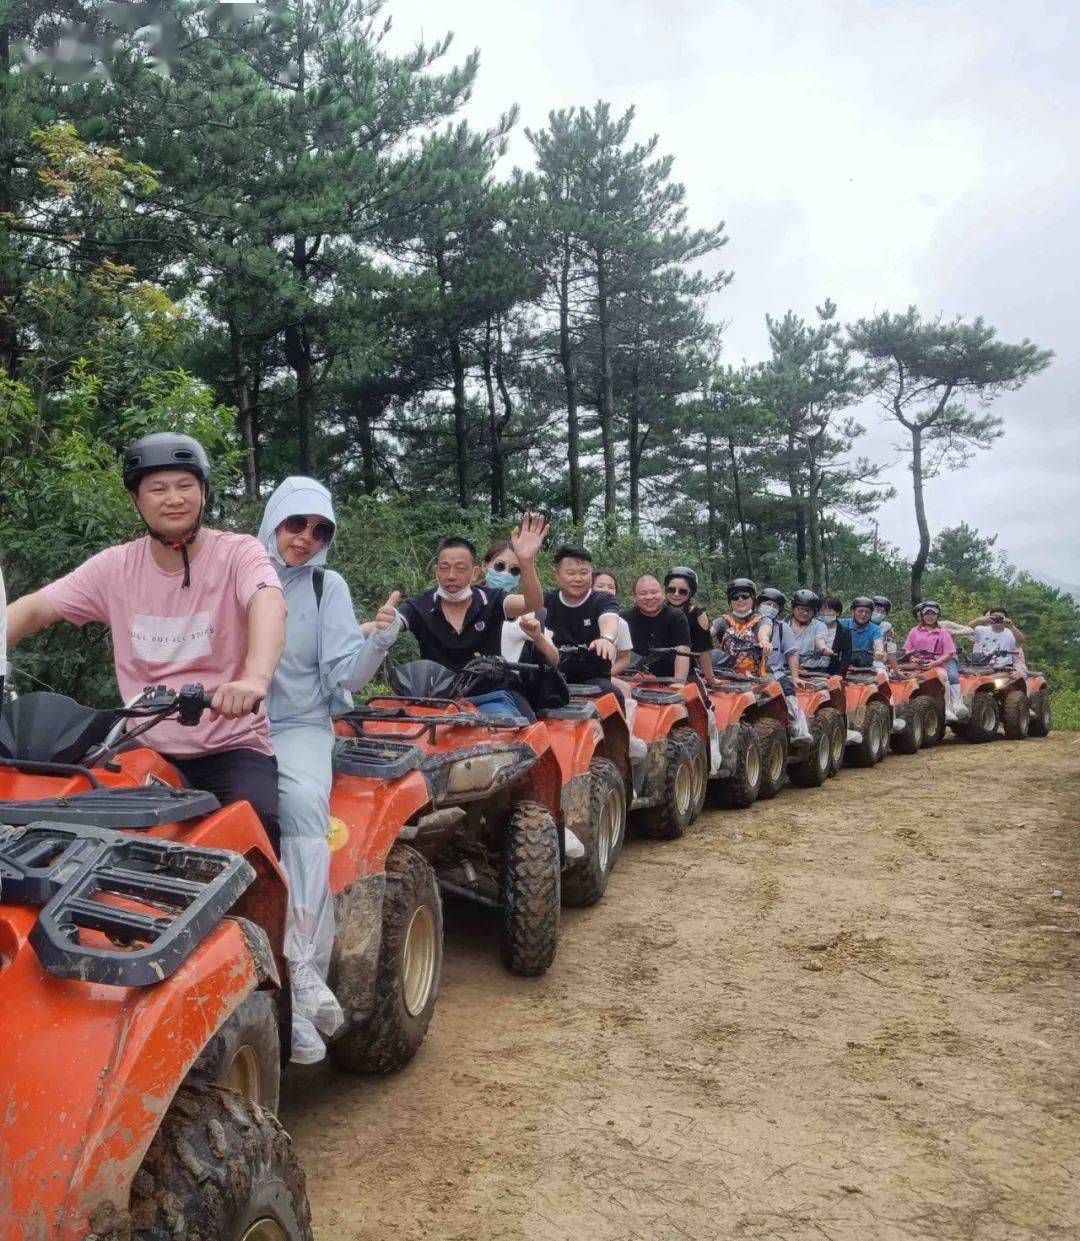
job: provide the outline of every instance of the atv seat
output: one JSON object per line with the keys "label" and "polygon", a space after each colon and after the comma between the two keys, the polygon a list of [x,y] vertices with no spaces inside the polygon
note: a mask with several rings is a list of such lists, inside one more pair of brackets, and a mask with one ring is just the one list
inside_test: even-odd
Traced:
{"label": "atv seat", "polygon": [[87,708],[67,696],[48,692],[37,692],[24,695],[5,704],[0,719],[0,757],[31,762],[77,763],[93,747],[104,741],[115,721],[115,713]]}
{"label": "atv seat", "polygon": [[0,824],[25,825],[44,821],[115,830],[143,830],[207,815],[221,807],[214,794],[198,790],[153,784],[131,788],[100,788],[49,799],[0,801]]}
{"label": "atv seat", "polygon": [[598,713],[594,704],[590,702],[573,702],[566,706],[538,711],[538,718],[543,719],[588,720],[598,718]]}
{"label": "atv seat", "polygon": [[682,694],[674,691],[641,687],[632,689],[632,695],[635,700],[648,704],[659,705],[672,705],[679,704],[685,701]]}
{"label": "atv seat", "polygon": [[568,684],[568,690],[572,697],[589,698],[600,697],[603,692],[599,686],[592,684]]}

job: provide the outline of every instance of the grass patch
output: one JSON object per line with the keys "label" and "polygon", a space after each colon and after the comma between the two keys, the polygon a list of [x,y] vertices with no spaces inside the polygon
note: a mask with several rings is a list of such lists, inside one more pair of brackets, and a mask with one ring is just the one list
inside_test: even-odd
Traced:
{"label": "grass patch", "polygon": [[1054,690],[1051,699],[1053,729],[1073,731],[1080,731],[1080,688]]}

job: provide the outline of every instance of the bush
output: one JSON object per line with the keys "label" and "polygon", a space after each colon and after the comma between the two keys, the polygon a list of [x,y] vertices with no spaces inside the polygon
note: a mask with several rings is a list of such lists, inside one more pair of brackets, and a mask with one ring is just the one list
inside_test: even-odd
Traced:
{"label": "bush", "polygon": [[1052,717],[1054,729],[1070,731],[1080,731],[1080,689],[1064,689],[1053,692],[1052,697]]}

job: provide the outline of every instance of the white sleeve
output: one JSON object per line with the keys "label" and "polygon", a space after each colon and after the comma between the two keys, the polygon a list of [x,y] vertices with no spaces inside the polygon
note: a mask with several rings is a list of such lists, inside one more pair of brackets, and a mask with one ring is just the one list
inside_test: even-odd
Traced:
{"label": "white sleeve", "polygon": [[619,618],[616,639],[616,648],[618,652],[624,652],[633,650],[633,646],[628,623],[621,615]]}
{"label": "white sleeve", "polygon": [[519,661],[525,642],[525,637],[518,620],[504,622],[501,633],[501,656],[511,663]]}

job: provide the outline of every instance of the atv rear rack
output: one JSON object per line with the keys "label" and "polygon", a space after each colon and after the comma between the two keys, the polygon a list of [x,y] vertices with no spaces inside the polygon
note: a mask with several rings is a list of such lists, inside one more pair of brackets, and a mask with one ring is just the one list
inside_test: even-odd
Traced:
{"label": "atv rear rack", "polygon": [[653,705],[674,705],[684,703],[685,699],[683,695],[676,691],[639,686],[633,688],[631,692],[634,699],[643,703]]}
{"label": "atv rear rack", "polygon": [[220,803],[213,794],[199,790],[155,784],[128,788],[99,788],[44,800],[0,800],[0,824],[25,825],[43,821],[122,830],[148,829],[203,816],[220,808]]}
{"label": "atv rear rack", "polygon": [[395,740],[414,741],[427,734],[431,744],[435,743],[438,728],[479,728],[495,730],[519,730],[529,726],[530,721],[520,715],[497,715],[457,709],[446,714],[411,714],[405,706],[388,709],[361,706],[333,718],[351,725],[358,737],[364,733],[365,724],[374,723],[412,724],[416,726],[411,731],[394,733]]}
{"label": "atv rear rack", "polygon": [[[251,865],[238,854],[137,837],[94,827],[39,821],[27,827],[0,828],[0,899],[6,904],[43,905],[28,938],[45,971],[56,977],[90,983],[130,987],[156,984],[175,972],[229,911],[256,876]],[[103,934],[111,943],[82,942],[83,931]],[[147,913],[132,906],[150,907]]]}
{"label": "atv rear rack", "polygon": [[336,738],[333,751],[333,771],[345,775],[384,779],[398,779],[419,767],[423,752],[410,742],[393,740],[383,737],[357,736],[350,738]]}

